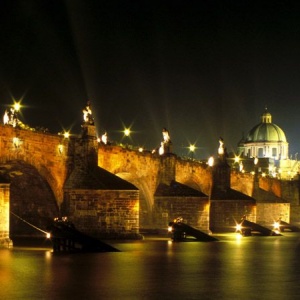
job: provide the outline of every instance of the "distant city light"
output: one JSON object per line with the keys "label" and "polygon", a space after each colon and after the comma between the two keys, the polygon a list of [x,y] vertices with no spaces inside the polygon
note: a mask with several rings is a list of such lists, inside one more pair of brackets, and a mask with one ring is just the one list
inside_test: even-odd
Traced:
{"label": "distant city light", "polygon": [[66,131],[66,132],[63,133],[64,138],[69,138],[70,137],[70,133]]}

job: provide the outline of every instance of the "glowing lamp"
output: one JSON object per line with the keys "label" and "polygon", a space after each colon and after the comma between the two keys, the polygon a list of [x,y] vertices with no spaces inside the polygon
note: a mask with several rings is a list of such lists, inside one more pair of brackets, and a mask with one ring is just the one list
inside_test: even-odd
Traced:
{"label": "glowing lamp", "polygon": [[13,106],[15,111],[18,112],[19,111],[21,106],[19,102],[15,102]]}
{"label": "glowing lamp", "polygon": [[280,223],[278,222],[274,222],[274,225],[273,223],[274,230],[275,230],[279,231],[280,229]]}
{"label": "glowing lamp", "polygon": [[194,146],[196,145],[190,145],[189,148],[190,151],[193,152],[194,152],[196,147]]}
{"label": "glowing lamp", "polygon": [[68,132],[64,132],[63,134],[64,138],[69,138],[70,137],[70,133]]}
{"label": "glowing lamp", "polygon": [[240,224],[236,224],[236,232],[241,232],[242,229],[242,225]]}
{"label": "glowing lamp", "polygon": [[125,128],[124,131],[124,135],[128,137],[128,135],[129,137],[131,132],[129,128]]}

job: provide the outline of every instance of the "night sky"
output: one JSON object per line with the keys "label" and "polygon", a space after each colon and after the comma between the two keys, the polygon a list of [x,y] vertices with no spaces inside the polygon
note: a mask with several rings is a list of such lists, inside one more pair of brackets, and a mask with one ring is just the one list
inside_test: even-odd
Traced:
{"label": "night sky", "polygon": [[[157,1],[72,0],[68,1],[42,0],[7,1],[1,0],[0,8],[0,114],[13,103],[13,99],[22,101],[23,106],[21,120],[32,127],[44,126],[54,133],[70,129],[74,133],[79,133],[82,120],[82,109],[90,99],[99,135],[106,131],[110,140],[141,146],[151,150],[159,146],[164,126],[169,130],[175,153],[181,156],[187,155],[189,143],[197,143],[195,157],[204,158],[216,154],[220,135],[224,139],[228,152],[234,151],[242,136],[258,123],[266,105],[273,118],[273,122],[283,129],[290,145],[290,155],[300,152],[299,125],[300,105],[300,9],[296,1],[215,1],[211,0]],[[124,126],[132,129],[131,140],[123,138]]]}

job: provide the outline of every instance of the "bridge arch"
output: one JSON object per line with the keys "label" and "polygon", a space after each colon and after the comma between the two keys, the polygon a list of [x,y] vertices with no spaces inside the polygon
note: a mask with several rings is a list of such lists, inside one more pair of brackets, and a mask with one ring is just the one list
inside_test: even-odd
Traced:
{"label": "bridge arch", "polygon": [[0,125],[0,163],[4,164],[11,161],[23,161],[29,165],[34,166],[39,173],[47,182],[54,194],[58,205],[60,205],[63,201],[63,188],[68,172],[68,157],[69,141],[61,136],[47,133],[16,128],[8,125]]}
{"label": "bridge arch", "polygon": [[127,172],[119,172],[115,174],[115,175],[133,184],[134,185],[139,189],[140,207],[139,206],[140,213],[139,218],[140,216],[140,226],[142,227],[146,227],[151,225],[152,223],[152,212],[154,201],[153,193],[150,189],[149,185],[145,179],[137,178],[132,174]]}
{"label": "bridge arch", "polygon": [[45,231],[50,221],[57,216],[59,211],[55,196],[47,181],[39,172],[35,167],[21,160],[12,160],[0,164],[0,170],[1,174],[10,184],[10,235],[11,237],[27,235],[41,235],[42,233],[27,224],[29,223],[41,229]]}

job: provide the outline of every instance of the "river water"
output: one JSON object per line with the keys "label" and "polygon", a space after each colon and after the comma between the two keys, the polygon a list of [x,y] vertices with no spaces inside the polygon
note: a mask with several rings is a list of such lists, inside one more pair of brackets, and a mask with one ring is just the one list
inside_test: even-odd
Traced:
{"label": "river water", "polygon": [[300,295],[300,233],[284,233],[284,236],[270,237],[255,236],[238,238],[236,234],[220,235],[218,242],[181,242],[173,243],[166,237],[147,237],[143,240],[126,242],[115,241],[109,243],[122,252],[84,254],[54,255],[49,247],[42,243],[34,247],[15,246],[11,249],[0,249],[0,299],[131,299],[252,299],[298,299]]}

